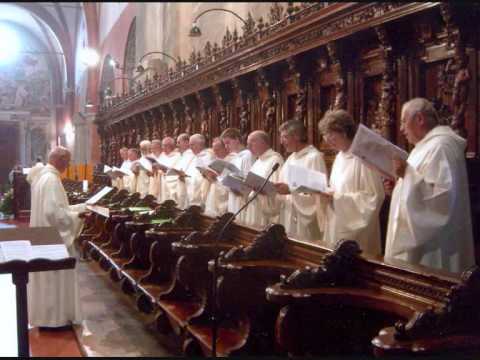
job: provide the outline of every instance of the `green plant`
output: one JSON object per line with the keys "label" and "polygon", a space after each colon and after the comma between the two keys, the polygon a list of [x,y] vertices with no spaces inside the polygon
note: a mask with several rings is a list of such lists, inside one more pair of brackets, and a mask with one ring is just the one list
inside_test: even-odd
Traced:
{"label": "green plant", "polygon": [[13,214],[13,190],[8,190],[10,191],[6,192],[3,198],[0,203],[0,212],[6,215],[10,215]]}

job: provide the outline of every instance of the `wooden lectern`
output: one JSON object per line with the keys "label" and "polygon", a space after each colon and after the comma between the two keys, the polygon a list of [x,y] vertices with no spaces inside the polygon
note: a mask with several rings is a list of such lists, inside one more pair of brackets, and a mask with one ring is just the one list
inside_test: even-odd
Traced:
{"label": "wooden lectern", "polygon": [[[27,293],[28,273],[33,272],[73,269],[77,259],[70,257],[62,260],[33,259],[30,261],[17,260],[0,263],[0,274],[12,273],[12,281],[16,287],[17,339],[18,337],[18,357],[29,357],[28,311],[27,300]],[[46,245],[63,244],[63,241],[56,229],[52,227],[36,227],[32,228],[17,228],[0,230],[0,241],[29,240],[33,246],[38,245]]]}

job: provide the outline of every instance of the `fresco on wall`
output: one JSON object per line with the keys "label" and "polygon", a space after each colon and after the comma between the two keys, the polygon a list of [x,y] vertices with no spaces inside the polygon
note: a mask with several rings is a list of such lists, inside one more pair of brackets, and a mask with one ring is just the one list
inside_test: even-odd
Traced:
{"label": "fresco on wall", "polygon": [[4,65],[0,66],[0,110],[13,111],[29,111],[34,115],[50,116],[52,97],[50,74],[45,59],[42,55],[31,55],[24,55],[20,60],[12,64]]}

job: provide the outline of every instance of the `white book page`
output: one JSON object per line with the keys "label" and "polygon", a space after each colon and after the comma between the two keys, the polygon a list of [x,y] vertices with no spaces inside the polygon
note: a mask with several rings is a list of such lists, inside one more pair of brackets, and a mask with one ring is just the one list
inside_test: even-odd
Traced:
{"label": "white book page", "polygon": [[28,175],[31,169],[32,168],[23,168],[22,170],[22,174],[27,175]]}
{"label": "white book page", "polygon": [[321,192],[326,193],[328,184],[327,183],[327,177],[324,173],[299,166],[295,165],[289,165],[287,168],[287,182],[289,187],[293,192],[312,193],[317,192]]}
{"label": "white book page", "polygon": [[402,149],[387,140],[372,130],[361,124],[360,124],[351,146],[350,148],[350,152],[359,158],[382,175],[395,178],[396,176],[395,172],[394,172],[392,159],[397,156],[405,161],[408,157],[408,153]]}
{"label": "white book page", "polygon": [[108,166],[109,165],[104,165],[104,173],[107,173],[112,171],[112,167]]}
{"label": "white book page", "polygon": [[85,204],[92,205],[96,203],[106,195],[114,188],[106,186],[105,187],[89,199],[85,202],[87,203]]}
{"label": "white book page", "polygon": [[220,174],[226,169],[231,172],[234,173],[239,174],[241,171],[233,164],[227,161],[220,159],[216,159],[210,163],[208,167],[213,170],[217,173]]}
{"label": "white book page", "polygon": [[[248,172],[245,182],[248,186],[256,191],[257,190],[262,186],[266,179],[252,172]],[[269,181],[268,181],[263,189],[261,193],[265,195],[272,195],[277,193],[276,189],[273,183]]]}
{"label": "white book page", "polygon": [[31,242],[27,240],[19,240],[15,241],[0,241],[0,252],[2,257],[2,261],[7,262],[7,261],[18,260],[29,261],[32,257],[32,249]]}
{"label": "white book page", "polygon": [[153,171],[152,164],[149,160],[143,157],[139,159],[138,162],[143,169],[149,172],[151,172]]}
{"label": "white book page", "polygon": [[91,211],[96,213],[104,217],[109,217],[109,208],[96,205],[87,205],[86,208]]}
{"label": "white book page", "polygon": [[243,178],[240,177],[240,176],[228,174],[228,175],[224,176],[220,181],[224,186],[234,191],[239,192],[244,195],[250,194],[251,188],[246,185]]}
{"label": "white book page", "polygon": [[69,256],[66,246],[63,244],[57,244],[53,245],[38,245],[32,246],[32,252],[33,258],[41,258],[51,260],[59,260],[68,258]]}

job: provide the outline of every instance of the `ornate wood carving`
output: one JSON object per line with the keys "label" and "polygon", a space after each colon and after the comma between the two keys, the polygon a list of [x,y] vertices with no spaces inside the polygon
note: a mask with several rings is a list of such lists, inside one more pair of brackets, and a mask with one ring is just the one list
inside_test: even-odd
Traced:
{"label": "ornate wood carving", "polygon": [[347,101],[346,96],[346,85],[344,71],[340,59],[338,52],[338,45],[334,42],[329,42],[326,47],[328,52],[329,59],[331,64],[332,71],[336,74],[335,88],[336,92],[335,101],[333,105],[333,109],[346,109],[346,105]]}
{"label": "ornate wood carving", "polygon": [[361,252],[357,242],[350,240],[342,240],[337,243],[332,253],[327,255],[324,259],[323,265],[317,268],[313,268],[307,267],[304,269],[297,270],[288,277],[282,276],[281,283],[281,288],[310,288],[326,286],[341,286],[352,285],[354,282],[354,262]]}

